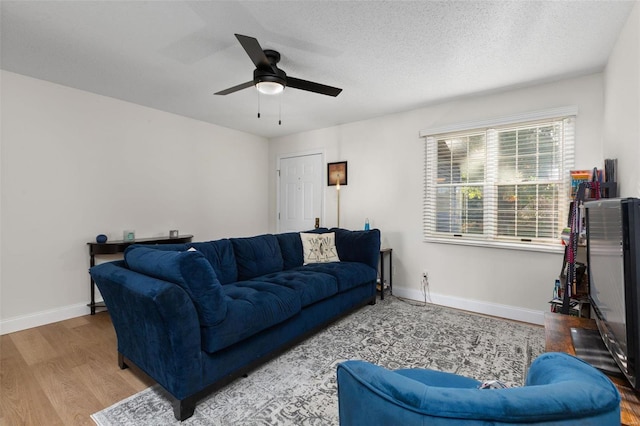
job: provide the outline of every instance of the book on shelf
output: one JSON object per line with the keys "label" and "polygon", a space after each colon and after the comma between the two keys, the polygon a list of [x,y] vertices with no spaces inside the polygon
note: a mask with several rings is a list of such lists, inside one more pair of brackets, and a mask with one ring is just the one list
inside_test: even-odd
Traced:
{"label": "book on shelf", "polygon": [[578,188],[581,183],[590,181],[592,177],[592,170],[570,170],[571,180],[571,198],[575,197],[576,191],[577,193]]}

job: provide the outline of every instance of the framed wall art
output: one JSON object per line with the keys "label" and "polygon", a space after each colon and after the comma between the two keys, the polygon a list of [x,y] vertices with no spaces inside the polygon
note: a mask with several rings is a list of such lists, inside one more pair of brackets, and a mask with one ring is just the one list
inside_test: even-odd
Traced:
{"label": "framed wall art", "polygon": [[339,185],[347,185],[347,161],[339,162],[328,163],[327,176],[328,182],[328,186],[336,186],[339,182]]}

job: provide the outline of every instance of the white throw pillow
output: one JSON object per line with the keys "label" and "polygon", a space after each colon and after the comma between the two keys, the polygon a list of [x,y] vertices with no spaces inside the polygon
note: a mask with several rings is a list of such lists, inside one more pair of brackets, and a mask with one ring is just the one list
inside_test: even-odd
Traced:
{"label": "white throw pillow", "polygon": [[303,249],[304,264],[315,263],[336,262],[340,262],[335,245],[335,232],[318,234],[314,233],[300,233]]}

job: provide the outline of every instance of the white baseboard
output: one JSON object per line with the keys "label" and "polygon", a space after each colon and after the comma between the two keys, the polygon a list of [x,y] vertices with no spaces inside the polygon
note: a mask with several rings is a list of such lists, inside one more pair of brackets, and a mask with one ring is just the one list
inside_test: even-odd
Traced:
{"label": "white baseboard", "polygon": [[56,322],[89,314],[91,309],[85,304],[76,304],[54,309],[38,312],[31,314],[0,320],[0,335],[6,334],[31,328]]}
{"label": "white baseboard", "polygon": [[[427,302],[435,304],[465,310],[473,312],[541,325],[544,325],[544,312],[517,307],[439,294],[431,293],[428,297]],[[84,304],[77,304],[64,307],[6,319],[0,321],[0,335],[6,334],[68,319],[90,314],[90,308]],[[424,296],[421,291],[394,287],[393,291],[396,296],[418,301],[424,301]]]}
{"label": "white baseboard", "polygon": [[[427,294],[427,302],[435,304],[459,309],[487,315],[495,316],[540,325],[544,325],[544,311],[539,311],[513,306],[462,298],[434,293]],[[422,302],[426,301],[421,291],[394,287],[392,292],[396,296]]]}

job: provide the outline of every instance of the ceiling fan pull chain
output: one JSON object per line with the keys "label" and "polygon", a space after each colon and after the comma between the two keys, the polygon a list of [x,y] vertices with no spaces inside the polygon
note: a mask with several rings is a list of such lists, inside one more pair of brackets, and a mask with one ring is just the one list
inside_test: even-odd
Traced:
{"label": "ceiling fan pull chain", "polygon": [[257,118],[260,118],[261,117],[260,112],[260,92],[256,92],[258,93],[258,109]]}
{"label": "ceiling fan pull chain", "polygon": [[283,93],[279,94],[279,124],[280,126],[282,122],[281,119],[282,101],[282,94]]}

